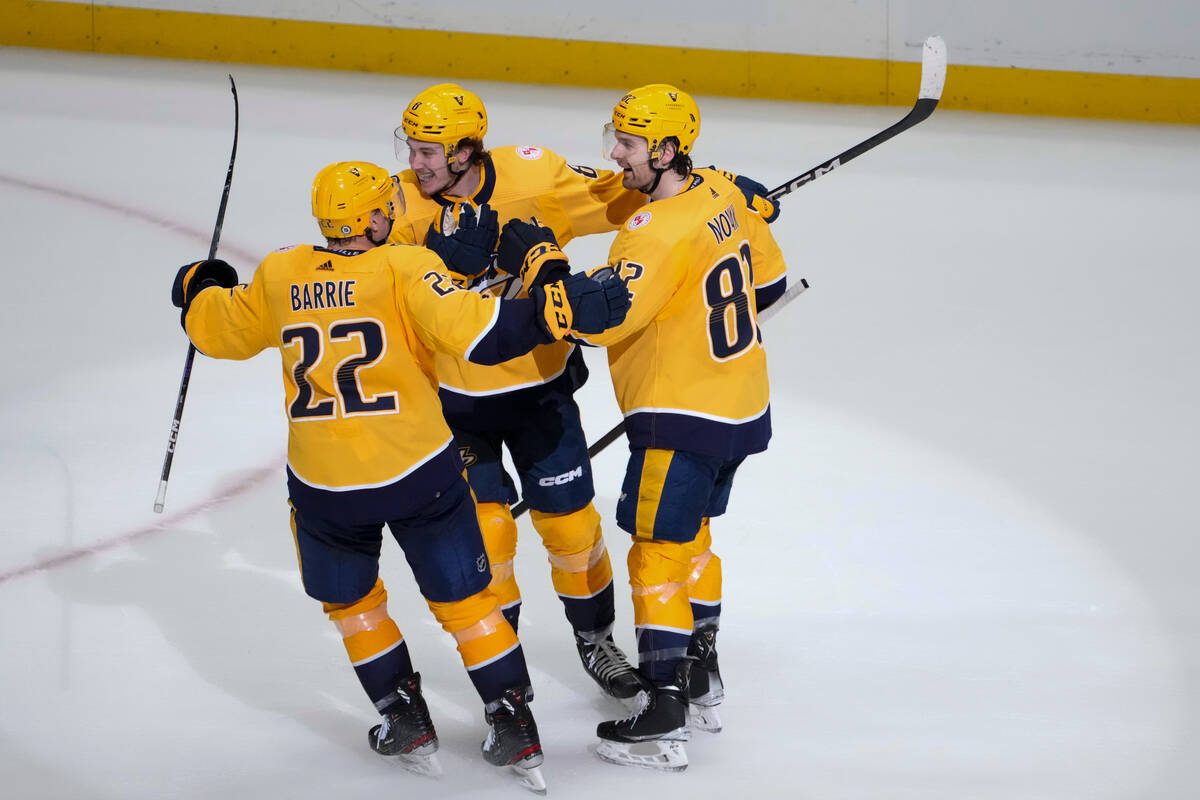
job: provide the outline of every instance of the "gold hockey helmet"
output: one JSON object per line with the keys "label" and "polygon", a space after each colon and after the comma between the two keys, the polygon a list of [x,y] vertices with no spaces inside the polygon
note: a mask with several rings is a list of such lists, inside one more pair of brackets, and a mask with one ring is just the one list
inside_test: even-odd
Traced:
{"label": "gold hockey helmet", "polygon": [[445,83],[432,86],[418,94],[410,103],[402,116],[402,125],[395,131],[398,153],[401,138],[406,138],[443,144],[447,160],[452,157],[460,140],[467,138],[482,140],[487,130],[487,116],[483,103],[477,95],[455,84]]}
{"label": "gold hockey helmet", "polygon": [[652,159],[660,155],[659,147],[665,138],[673,136],[679,140],[678,153],[687,154],[699,133],[700,117],[698,106],[690,95],[669,84],[651,84],[629,90],[613,108],[612,127],[617,131],[645,138],[648,143],[649,154]]}
{"label": "gold hockey helmet", "polygon": [[312,192],[312,209],[322,234],[330,238],[347,238],[363,234],[369,224],[371,211],[378,209],[389,219],[395,219],[395,184],[386,169],[368,162],[352,161],[331,164],[321,170],[314,180]]}

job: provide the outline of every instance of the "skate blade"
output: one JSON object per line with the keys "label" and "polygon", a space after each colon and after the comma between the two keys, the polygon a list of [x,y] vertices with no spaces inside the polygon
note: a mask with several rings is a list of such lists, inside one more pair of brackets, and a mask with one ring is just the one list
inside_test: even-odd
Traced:
{"label": "skate blade", "polygon": [[699,705],[707,707],[711,707],[721,704],[725,698],[725,693],[723,687],[718,684],[702,695],[691,697],[690,702],[693,705]]}
{"label": "skate blade", "polygon": [[692,729],[712,733],[719,733],[723,728],[723,722],[716,707],[701,706],[693,703],[689,705],[687,715],[688,727]]}
{"label": "skate blade", "polygon": [[547,791],[547,786],[539,766],[525,767],[510,764],[509,769],[517,778],[520,785],[534,793],[540,795],[546,795]]}
{"label": "skate blade", "polygon": [[440,777],[443,773],[440,763],[436,755],[431,753],[427,755],[404,754],[385,756],[384,757],[406,771],[418,775],[426,777]]}
{"label": "skate blade", "polygon": [[662,771],[677,772],[685,770],[688,765],[687,753],[681,740],[656,740],[633,743],[627,743],[601,740],[596,749],[596,754],[602,761],[623,766],[635,766]]}

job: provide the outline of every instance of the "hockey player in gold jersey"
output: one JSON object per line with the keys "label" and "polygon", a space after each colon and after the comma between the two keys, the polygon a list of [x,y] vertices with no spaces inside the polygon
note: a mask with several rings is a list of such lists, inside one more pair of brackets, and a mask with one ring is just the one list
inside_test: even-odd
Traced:
{"label": "hockey player in gold jersey", "polygon": [[[594,489],[586,442],[573,392],[586,380],[587,370],[577,346],[564,340],[498,366],[481,366],[450,353],[437,353],[435,363],[443,408],[467,467],[492,568],[492,585],[513,628],[517,626],[522,599],[513,568],[518,529],[509,508],[517,499],[516,485],[502,465],[502,449],[508,447],[533,523],[547,551],[553,586],[561,599],[583,666],[607,694],[619,698],[633,697],[643,685],[611,637],[615,618],[611,564],[602,535],[600,516],[592,504]],[[564,244],[575,236],[611,231],[646,201],[643,194],[623,188],[619,174],[571,165],[551,150],[531,146],[483,148],[488,116],[479,96],[456,85],[440,84],[421,92],[410,102],[395,133],[398,157],[407,158],[410,168],[397,176],[405,207],[392,230],[391,241],[424,244],[441,254],[459,285],[485,296],[513,297],[522,294],[520,282],[495,270],[492,257],[499,232],[498,219],[539,217]]]}
{"label": "hockey player in gold jersey", "polygon": [[269,347],[280,350],[289,430],[287,477],[292,528],[305,592],[320,601],[341,635],[358,679],[384,719],[369,731],[370,747],[420,770],[433,770],[428,760],[439,744],[405,640],[387,611],[385,588],[377,573],[383,526],[387,525],[404,552],[421,592],[443,628],[454,637],[470,678],[485,705],[489,731],[482,750],[490,764],[517,767],[536,788],[542,747],[527,702],[533,697],[520,641],[498,608],[470,488],[437,399],[433,353],[446,350],[472,363],[494,364],[556,341],[582,325],[598,332],[623,318],[628,302],[624,286],[576,275],[527,299],[503,300],[457,289],[438,256],[423,247],[385,245],[398,200],[393,180],[383,168],[363,162],[341,162],[324,168],[313,182],[313,212],[327,245],[284,248],[265,257],[248,285],[238,285],[235,270],[223,261],[205,261],[181,267],[171,293],[188,335],[199,351],[218,358],[245,359]]}
{"label": "hockey player in gold jersey", "polygon": [[[689,153],[699,131],[700,111],[691,96],[670,85],[656,84],[632,89],[617,104],[605,133],[605,152],[622,167],[623,185],[646,194],[651,201],[625,221],[612,245],[608,263],[592,275],[621,277],[630,289],[633,304],[625,322],[600,334],[579,336],[586,343],[606,346],[616,396],[625,418],[631,453],[617,508],[617,524],[634,538],[628,557],[641,674],[654,686],[645,709],[627,719],[600,724],[598,755],[616,763],[675,769],[685,768],[689,704],[693,727],[720,730],[715,706],[724,696],[714,645],[721,604],[721,560],[711,551],[710,518],[724,513],[735,471],[747,455],[766,449],[771,431],[766,359],[756,313],[784,294],[786,265],[762,215],[747,206],[737,186],[713,170],[693,170]],[[514,219],[505,225],[499,244],[499,266],[533,287],[568,273],[569,268],[549,229]]]}
{"label": "hockey player in gold jersey", "polygon": [[[584,667],[608,695],[629,699],[644,686],[611,636],[615,618],[611,563],[602,536],[600,518],[593,505],[594,485],[578,408],[572,397],[588,376],[577,346],[565,341],[495,367],[476,365],[446,353],[437,355],[436,367],[444,411],[467,465],[493,570],[493,589],[499,595],[505,615],[516,628],[522,598],[513,571],[518,531],[509,506],[518,499],[514,482],[502,466],[502,448],[508,447],[535,527],[547,551],[552,580],[574,632],[576,646]],[[553,151],[534,146],[483,148],[488,116],[479,96],[455,84],[438,84],[420,93],[410,102],[395,133],[397,157],[408,160],[410,168],[397,176],[406,207],[393,229],[392,241],[423,243],[441,255],[461,285],[482,294],[512,297],[522,292],[520,280],[497,270],[492,260],[501,220],[536,217],[564,245],[576,236],[613,231],[646,202],[646,194],[623,185],[621,173],[570,164]],[[739,177],[748,194],[765,188]]]}

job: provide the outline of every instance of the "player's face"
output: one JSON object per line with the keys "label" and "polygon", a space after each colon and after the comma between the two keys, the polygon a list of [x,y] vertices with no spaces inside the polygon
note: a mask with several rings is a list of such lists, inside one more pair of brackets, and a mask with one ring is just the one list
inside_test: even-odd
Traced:
{"label": "player's face", "polygon": [[654,182],[655,174],[651,167],[647,139],[619,131],[615,131],[615,143],[610,152],[610,158],[622,168],[622,185],[628,189],[641,190],[649,187]]}
{"label": "player's face", "polygon": [[408,162],[420,183],[422,191],[428,195],[433,195],[445,189],[452,183],[455,176],[450,172],[443,145],[439,143],[424,142],[410,138],[407,140],[408,150]]}

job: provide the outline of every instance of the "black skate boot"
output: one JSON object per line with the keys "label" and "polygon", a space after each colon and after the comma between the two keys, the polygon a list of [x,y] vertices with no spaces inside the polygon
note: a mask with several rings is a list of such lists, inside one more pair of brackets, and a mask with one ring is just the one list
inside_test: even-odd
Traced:
{"label": "black skate boot", "polygon": [[386,698],[392,702],[384,708],[382,723],[371,728],[367,737],[371,748],[381,755],[396,759],[401,766],[418,774],[433,775],[442,774],[434,755],[440,744],[425,701],[421,693],[419,672],[402,679],[394,694]]}
{"label": "black skate boot", "polygon": [[588,633],[575,632],[577,648],[582,664],[587,672],[607,695],[620,700],[628,700],[651,687],[631,665],[623,652],[618,648],[613,639],[610,628]]}
{"label": "black skate boot", "polygon": [[704,625],[694,631],[689,644],[688,655],[696,660],[690,678],[689,701],[689,725],[696,729],[714,733],[720,732],[723,726],[717,707],[724,700],[724,688],[719,669],[715,641],[718,628],[714,625]]}
{"label": "black skate boot", "polygon": [[522,785],[538,794],[546,794],[546,785],[539,768],[544,759],[538,731],[527,700],[529,690],[525,688],[510,688],[505,691],[499,700],[489,703],[485,713],[485,720],[491,728],[481,746],[483,757],[493,766],[506,767],[516,774]]}
{"label": "black skate boot", "polygon": [[626,719],[599,723],[597,734],[601,739],[596,752],[601,759],[614,764],[638,766],[670,771],[681,771],[687,767],[687,754],[682,744],[690,738],[687,722],[689,674],[694,662],[686,657],[675,667],[675,681],[665,686],[657,686],[646,693],[644,707]]}

